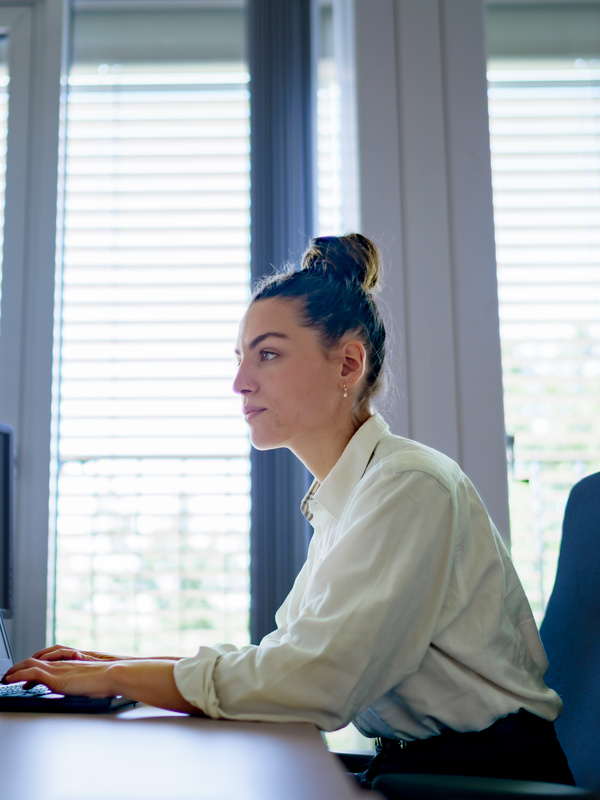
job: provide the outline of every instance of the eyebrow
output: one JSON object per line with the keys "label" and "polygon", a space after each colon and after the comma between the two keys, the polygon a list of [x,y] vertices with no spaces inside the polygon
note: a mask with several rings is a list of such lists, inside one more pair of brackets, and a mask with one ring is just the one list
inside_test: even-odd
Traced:
{"label": "eyebrow", "polygon": [[[274,337],[282,339],[288,339],[290,338],[287,334],[279,332],[271,331],[272,332],[267,332],[256,337],[251,341],[249,346],[249,350],[253,350],[262,342],[266,339],[270,337]],[[237,354],[241,353],[236,347],[234,351]]]}

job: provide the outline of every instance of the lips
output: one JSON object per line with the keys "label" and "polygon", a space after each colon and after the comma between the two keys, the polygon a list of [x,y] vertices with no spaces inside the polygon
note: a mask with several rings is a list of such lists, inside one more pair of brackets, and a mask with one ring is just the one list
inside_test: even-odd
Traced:
{"label": "lips", "polygon": [[243,412],[246,422],[250,422],[257,416],[261,413],[266,410],[265,408],[251,405],[247,405],[243,407]]}

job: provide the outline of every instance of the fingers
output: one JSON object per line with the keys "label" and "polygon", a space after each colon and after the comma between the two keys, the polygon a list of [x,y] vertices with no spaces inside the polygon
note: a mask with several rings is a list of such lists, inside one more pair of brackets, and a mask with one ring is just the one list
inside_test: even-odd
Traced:
{"label": "fingers", "polygon": [[46,661],[57,661],[61,660],[70,661],[76,660],[87,661],[108,661],[127,660],[129,656],[118,656],[94,651],[80,650],[74,648],[61,645],[53,645],[53,646],[45,648],[34,653],[32,657],[38,659]]}
{"label": "fingers", "polygon": [[102,697],[109,696],[112,692],[104,687],[103,674],[108,668],[88,661],[71,661],[59,660],[52,662],[30,658],[12,667],[8,671],[3,679],[5,683],[15,683],[23,680],[28,687],[37,684],[43,684],[54,692],[62,694],[80,694],[95,697]]}
{"label": "fingers", "polygon": [[47,661],[64,660],[85,660],[85,656],[82,652],[72,648],[59,645],[53,645],[53,646],[40,650],[33,654],[32,658]]}
{"label": "fingers", "polygon": [[25,687],[30,688],[38,683],[43,683],[42,676],[44,671],[39,667],[40,663],[33,658],[29,658],[12,666],[5,674],[2,678],[2,683],[6,684],[24,681],[30,684]]}
{"label": "fingers", "polygon": [[[79,651],[58,645],[37,652],[31,657],[11,666],[2,678],[0,682],[5,684],[26,681],[32,683],[25,688],[29,688],[38,683],[47,683],[44,679],[49,677],[48,668],[51,662],[55,662],[58,667],[60,662],[79,661],[85,660],[85,656]],[[34,675],[31,670],[36,670]]]}

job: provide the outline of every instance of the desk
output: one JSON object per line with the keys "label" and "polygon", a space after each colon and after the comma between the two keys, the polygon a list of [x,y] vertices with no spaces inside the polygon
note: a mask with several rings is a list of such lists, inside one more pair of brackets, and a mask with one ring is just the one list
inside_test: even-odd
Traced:
{"label": "desk", "polygon": [[192,717],[147,706],[141,706],[108,715],[0,713],[0,795],[7,800],[193,800],[354,800],[364,795],[343,772],[327,749],[317,729],[307,724],[229,722]]}

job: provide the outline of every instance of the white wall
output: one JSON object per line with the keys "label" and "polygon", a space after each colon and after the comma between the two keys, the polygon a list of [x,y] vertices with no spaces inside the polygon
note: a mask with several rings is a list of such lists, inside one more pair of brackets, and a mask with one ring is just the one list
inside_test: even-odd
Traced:
{"label": "white wall", "polygon": [[387,311],[393,348],[390,361],[393,382],[390,410],[385,411],[394,431],[436,447],[457,460],[473,480],[502,534],[508,538],[508,500],[487,106],[483,8],[479,0],[352,0],[356,90],[356,117],[359,163],[360,230],[381,244],[387,266],[382,302]]}

